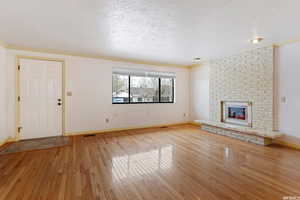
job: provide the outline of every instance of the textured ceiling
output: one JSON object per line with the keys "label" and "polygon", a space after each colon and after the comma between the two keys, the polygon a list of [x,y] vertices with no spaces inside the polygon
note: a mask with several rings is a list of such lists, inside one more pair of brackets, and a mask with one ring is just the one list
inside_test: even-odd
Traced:
{"label": "textured ceiling", "polygon": [[266,37],[260,46],[300,37],[300,27],[298,23],[300,16],[300,0],[71,0],[8,0],[1,0],[0,13],[0,40],[12,45],[27,47],[48,49],[78,53],[155,62],[184,65],[193,64],[193,57],[199,57],[206,59],[220,57],[236,53],[242,50],[258,47],[249,43],[250,39],[256,35]]}

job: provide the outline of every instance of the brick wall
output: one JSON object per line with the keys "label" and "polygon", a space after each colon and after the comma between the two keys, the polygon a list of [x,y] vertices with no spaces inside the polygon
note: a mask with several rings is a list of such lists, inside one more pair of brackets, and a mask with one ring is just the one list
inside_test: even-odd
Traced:
{"label": "brick wall", "polygon": [[274,126],[273,107],[273,97],[274,65],[273,56],[274,58],[274,49],[270,46],[248,51],[243,53],[225,58],[210,61],[210,80],[209,84],[210,106],[210,120],[216,122],[220,122],[221,114],[221,101],[251,101],[253,104],[252,112],[253,128],[258,129],[272,131]]}

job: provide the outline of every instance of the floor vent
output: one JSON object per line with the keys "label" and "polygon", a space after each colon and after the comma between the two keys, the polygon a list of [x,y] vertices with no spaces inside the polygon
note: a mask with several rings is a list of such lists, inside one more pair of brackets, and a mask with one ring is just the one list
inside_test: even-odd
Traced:
{"label": "floor vent", "polygon": [[97,135],[95,134],[86,134],[88,135],[84,135],[84,137],[93,137]]}
{"label": "floor vent", "polygon": [[162,128],[168,128],[168,126],[161,126],[163,127],[159,127]]}

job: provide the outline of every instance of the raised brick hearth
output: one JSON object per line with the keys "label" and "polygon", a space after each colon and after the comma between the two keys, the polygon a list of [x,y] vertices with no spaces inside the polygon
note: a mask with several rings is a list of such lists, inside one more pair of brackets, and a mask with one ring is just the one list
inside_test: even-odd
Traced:
{"label": "raised brick hearth", "polygon": [[225,124],[223,123],[216,123],[208,121],[202,120],[197,120],[198,123],[201,123],[202,130],[203,130],[221,135],[226,136],[244,141],[260,145],[268,145],[272,143],[274,139],[275,139],[282,136],[284,134],[274,131],[266,131],[256,130],[251,128]]}

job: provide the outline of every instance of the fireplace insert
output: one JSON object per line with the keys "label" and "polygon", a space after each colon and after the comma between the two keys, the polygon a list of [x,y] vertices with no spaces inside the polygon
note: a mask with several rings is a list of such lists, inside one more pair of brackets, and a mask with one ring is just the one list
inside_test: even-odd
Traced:
{"label": "fireplace insert", "polygon": [[221,115],[221,122],[226,123],[251,127],[252,125],[252,103],[250,102],[245,101],[245,102],[225,101],[221,101],[221,106],[222,110]]}

